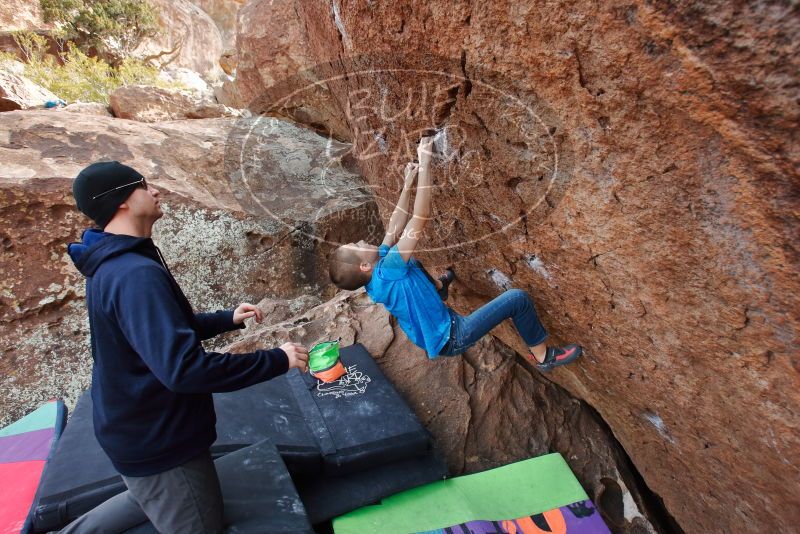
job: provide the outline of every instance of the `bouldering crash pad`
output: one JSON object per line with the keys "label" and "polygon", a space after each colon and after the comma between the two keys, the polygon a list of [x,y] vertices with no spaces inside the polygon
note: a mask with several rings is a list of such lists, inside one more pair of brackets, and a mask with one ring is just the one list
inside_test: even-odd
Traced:
{"label": "bouldering crash pad", "polygon": [[399,533],[443,533],[453,532],[527,534],[611,534],[598,512],[559,453],[555,453],[511,464],[487,471],[433,483],[386,498],[379,504],[365,507],[335,519],[333,525],[336,534],[353,534],[366,532]]}
{"label": "bouldering crash pad", "polygon": [[11,534],[30,532],[31,524],[29,512],[35,499],[46,463],[52,452],[53,446],[58,439],[66,422],[66,411],[63,402],[54,400],[47,403],[21,419],[1,429],[0,436],[0,532]]}

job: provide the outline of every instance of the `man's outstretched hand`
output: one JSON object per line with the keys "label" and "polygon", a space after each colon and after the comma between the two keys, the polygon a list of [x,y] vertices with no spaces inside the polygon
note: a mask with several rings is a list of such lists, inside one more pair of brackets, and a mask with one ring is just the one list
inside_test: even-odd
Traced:
{"label": "man's outstretched hand", "polygon": [[309,357],[307,348],[297,343],[291,342],[287,342],[279,347],[287,354],[289,362],[289,369],[297,368],[302,372],[308,372],[308,361]]}
{"label": "man's outstretched hand", "polygon": [[234,324],[238,325],[243,323],[245,319],[255,317],[255,321],[260,324],[263,319],[263,314],[260,308],[254,305],[247,303],[240,304],[234,311],[233,318]]}
{"label": "man's outstretched hand", "polygon": [[[308,372],[308,349],[299,343],[287,342],[279,347],[287,354],[289,365],[289,369],[297,368],[302,372]],[[234,310],[233,321],[237,325],[242,323],[246,319],[253,317],[257,323],[261,323],[263,319],[263,313],[260,308],[252,304],[247,303],[243,303]]]}

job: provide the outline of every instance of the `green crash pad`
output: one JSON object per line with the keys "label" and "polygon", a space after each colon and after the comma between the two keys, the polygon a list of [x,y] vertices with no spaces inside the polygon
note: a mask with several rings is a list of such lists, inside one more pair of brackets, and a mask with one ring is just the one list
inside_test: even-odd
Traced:
{"label": "green crash pad", "polygon": [[[450,531],[449,527],[474,522],[496,522],[499,528],[504,521],[522,518],[530,522],[535,514],[545,514],[544,521],[563,510],[565,515],[559,521],[562,527],[555,530],[566,532],[608,532],[598,513],[561,455],[554,453],[479,473],[436,482],[386,498],[380,504],[365,507],[335,519],[333,526],[336,534],[359,534],[364,532],[403,533],[436,532]],[[535,531],[520,527],[517,532]],[[570,517],[564,525],[565,516]]]}

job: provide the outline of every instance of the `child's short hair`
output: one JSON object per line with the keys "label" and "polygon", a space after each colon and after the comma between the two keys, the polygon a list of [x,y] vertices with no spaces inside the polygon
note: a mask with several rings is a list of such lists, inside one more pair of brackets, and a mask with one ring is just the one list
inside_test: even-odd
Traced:
{"label": "child's short hair", "polygon": [[340,246],[337,250],[332,253],[329,258],[329,275],[332,282],[340,289],[353,290],[357,289],[365,285],[368,281],[368,276],[363,272],[359,268],[361,261],[358,255],[352,249],[345,246]]}

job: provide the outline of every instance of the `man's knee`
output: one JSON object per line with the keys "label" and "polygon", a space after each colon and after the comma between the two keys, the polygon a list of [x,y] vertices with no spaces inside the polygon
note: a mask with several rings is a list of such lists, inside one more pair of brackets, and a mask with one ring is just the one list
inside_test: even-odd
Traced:
{"label": "man's knee", "polygon": [[128,490],[107,500],[88,512],[76,519],[57,534],[102,534],[110,532],[123,532],[144,522],[148,519],[144,512]]}
{"label": "man's knee", "polygon": [[146,477],[124,477],[126,484],[139,502],[150,520],[159,532],[170,532],[187,531],[218,534],[223,531],[223,502],[218,477],[210,454],[207,452],[181,465],[159,474]]}
{"label": "man's knee", "polygon": [[507,298],[513,299],[515,303],[526,305],[532,305],[533,302],[528,292],[521,289],[513,288],[515,289],[509,289],[506,293],[510,296]]}

